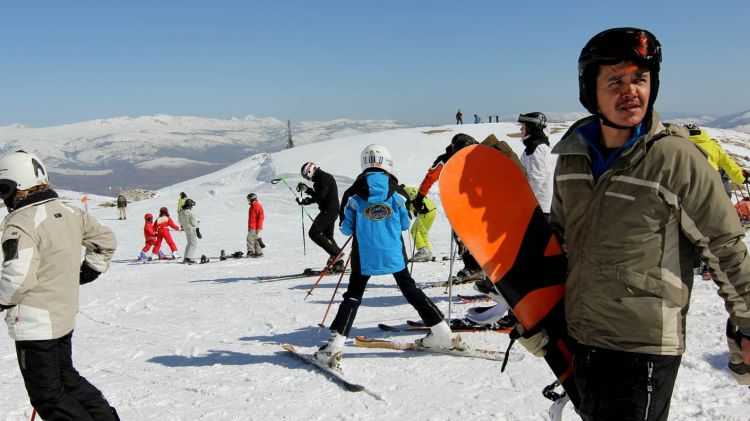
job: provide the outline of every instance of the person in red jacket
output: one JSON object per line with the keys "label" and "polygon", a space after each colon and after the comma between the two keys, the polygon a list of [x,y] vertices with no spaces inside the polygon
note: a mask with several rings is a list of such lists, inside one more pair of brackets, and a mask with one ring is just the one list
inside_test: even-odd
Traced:
{"label": "person in red jacket", "polygon": [[258,202],[256,193],[249,193],[247,196],[247,200],[249,205],[248,218],[248,232],[246,241],[247,245],[247,257],[259,258],[263,256],[262,243],[260,236],[261,230],[263,229],[264,215],[264,211],[263,206]]}
{"label": "person in red jacket", "polygon": [[172,253],[172,259],[176,259],[180,257],[177,251],[177,247],[173,240],[169,231],[170,226],[173,230],[181,231],[180,227],[176,225],[169,215],[168,210],[165,206],[160,209],[159,217],[154,221],[153,226],[157,234],[157,239],[153,251],[154,254],[158,255],[160,259],[166,259],[166,257],[160,250],[162,240],[165,240],[170,248]]}
{"label": "person in red jacket", "polygon": [[[144,262],[152,259],[150,251],[152,247],[156,247],[157,238],[157,234],[153,224],[153,217],[151,213],[146,213],[144,216],[145,223],[144,224],[144,229],[145,245],[142,249],[138,259]],[[149,252],[149,255],[145,254]]]}

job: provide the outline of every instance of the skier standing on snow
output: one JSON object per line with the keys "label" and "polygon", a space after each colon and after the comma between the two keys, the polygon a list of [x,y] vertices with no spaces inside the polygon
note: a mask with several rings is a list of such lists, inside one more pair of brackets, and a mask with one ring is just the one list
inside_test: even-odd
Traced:
{"label": "skier standing on snow", "polygon": [[363,171],[344,196],[348,198],[344,208],[344,219],[340,228],[343,235],[354,235],[351,256],[351,273],[347,290],[343,295],[343,300],[331,325],[329,341],[314,354],[314,358],[335,369],[339,369],[344,343],[349,334],[369,278],[374,275],[393,274],[399,288],[406,299],[417,311],[431,331],[426,337],[417,340],[417,346],[429,348],[462,348],[461,336],[454,337],[441,312],[416,284],[408,272],[406,254],[401,232],[407,230],[410,224],[406,196],[398,192],[398,180],[392,175],[393,163],[390,154],[385,147],[373,144],[364,149],[361,156],[361,164]]}
{"label": "skier standing on snow", "polygon": [[178,217],[178,221],[184,205],[186,201],[188,198],[185,192],[180,192],[178,200],[177,209]]}
{"label": "skier standing on snow", "polygon": [[162,207],[158,216],[153,225],[157,233],[157,240],[153,250],[153,253],[157,255],[161,259],[165,259],[167,258],[164,253],[160,251],[162,240],[166,240],[167,243],[172,253],[172,259],[176,259],[180,257],[177,251],[177,247],[173,240],[169,231],[170,227],[177,231],[181,231],[180,227],[176,225],[169,215],[167,207]]}
{"label": "skier standing on snow", "polygon": [[[467,146],[479,143],[472,137],[463,133],[459,133],[452,138],[451,144],[447,146],[445,152],[437,157],[432,166],[428,171],[420,185],[416,196],[412,203],[417,214],[425,214],[429,212],[424,203],[425,198],[433,184],[437,181],[446,162],[458,151]],[[458,271],[457,278],[468,280],[481,278],[483,274],[481,267],[464,246],[458,237],[454,233],[453,237],[459,246],[459,252],[464,264],[464,268]]]}
{"label": "skier standing on snow", "polygon": [[153,215],[150,213],[146,213],[144,216],[144,232],[145,244],[138,258],[143,262],[147,261],[152,259],[152,255],[150,252],[151,248],[156,248],[157,238],[157,233],[153,223]]}
{"label": "skier standing on snow", "polygon": [[198,263],[193,259],[198,245],[198,239],[202,238],[199,228],[199,219],[192,211],[193,207],[196,205],[194,201],[188,198],[183,204],[182,211],[178,213],[178,220],[182,229],[185,233],[187,242],[185,249],[183,263],[188,264]]}
{"label": "skier standing on snow", "polygon": [[456,124],[463,124],[463,118],[462,120],[463,115],[460,109],[459,109],[456,115]]}
{"label": "skier standing on snow", "polygon": [[262,249],[260,236],[264,221],[264,209],[258,200],[256,193],[249,193],[247,196],[247,200],[249,205],[248,214],[248,232],[246,241],[247,249],[247,257],[259,258],[263,256],[263,249]]}
{"label": "skier standing on snow", "polygon": [[297,203],[301,205],[318,204],[320,212],[315,218],[309,231],[309,238],[328,253],[329,257],[326,266],[332,266],[333,271],[337,272],[343,269],[344,262],[343,258],[344,254],[337,244],[334,238],[334,227],[339,207],[338,189],[334,177],[319,168],[312,162],[306,162],[301,169],[301,174],[304,179],[314,182],[312,188],[301,182],[297,184],[297,191],[310,196],[303,199],[296,198]]}
{"label": "skier standing on snow", "polygon": [[718,142],[710,137],[707,132],[696,125],[691,124],[686,126],[689,131],[691,141],[700,147],[708,156],[708,160],[712,167],[720,173],[727,194],[731,199],[732,191],[732,182],[738,185],[747,183],[748,170],[741,168],[724,150]]}
{"label": "skier standing on snow", "polygon": [[118,196],[116,202],[118,210],[118,216],[119,220],[126,220],[126,215],[127,199],[121,191]]}
{"label": "skier standing on snow", "polygon": [[[9,212],[4,221],[2,240],[3,262],[0,274],[0,312],[5,311],[9,334],[14,339],[19,366],[31,403],[43,420],[119,420],[116,410],[108,403],[101,391],[81,376],[72,364],[72,337],[79,305],[79,286],[91,282],[108,269],[116,244],[114,233],[91,216],[58,200],[58,195],[50,186],[46,169],[37,156],[19,150],[0,158],[0,194]],[[84,261],[79,260],[82,245],[86,249]]]}
{"label": "skier standing on snow", "polygon": [[548,220],[552,197],[552,182],[551,178],[552,166],[550,158],[551,152],[549,140],[544,130],[546,126],[546,116],[540,112],[532,112],[525,114],[519,114],[518,121],[521,125],[522,139],[525,149],[521,155],[520,160],[526,172],[528,182],[540,205]]}
{"label": "skier standing on snow", "polygon": [[422,198],[427,213],[418,212],[412,204],[418,193],[416,187],[403,187],[410,201],[410,210],[416,217],[414,222],[410,230],[417,252],[413,256],[412,260],[416,262],[422,262],[431,260],[433,256],[428,234],[437,213],[435,204],[427,197]]}
{"label": "skier standing on snow", "polygon": [[[552,151],[559,155],[555,176],[555,188],[550,217],[551,226],[558,232],[568,255],[568,273],[565,286],[565,307],[568,332],[578,343],[573,356],[573,377],[581,397],[579,413],[584,420],[609,419],[667,420],[671,396],[685,346],[686,318],[694,276],[691,269],[695,247],[707,262],[730,317],[727,328],[731,371],[742,384],[750,384],[750,263],[743,240],[743,231],[718,177],[701,152],[688,141],[688,133],[683,126],[662,123],[653,108],[658,93],[661,45],[651,32],[635,28],[614,28],[595,35],[582,50],[579,59],[579,97],[583,106],[594,115],[575,122]],[[543,355],[546,336],[544,331],[520,341],[535,355]]]}

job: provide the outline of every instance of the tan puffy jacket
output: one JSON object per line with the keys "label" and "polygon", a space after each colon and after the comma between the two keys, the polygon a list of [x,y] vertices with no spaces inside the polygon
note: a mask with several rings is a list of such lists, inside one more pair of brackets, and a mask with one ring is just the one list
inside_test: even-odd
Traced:
{"label": "tan puffy jacket", "polygon": [[688,132],[681,126],[663,125],[654,112],[650,131],[622,154],[597,182],[593,180],[587,142],[576,129],[587,124],[600,124],[594,116],[578,121],[552,150],[559,158],[555,174],[554,195],[550,222],[561,235],[569,258],[565,305],[569,333],[581,343],[607,349],[665,355],[681,355],[685,348],[685,326],[694,275],[693,262],[695,247],[708,263],[731,318],[743,331],[750,328],[750,261],[742,239],[744,232],[714,170],[697,147],[688,140]]}
{"label": "tan puffy jacket", "polygon": [[116,246],[114,233],[91,216],[74,207],[69,206],[57,200],[54,192],[48,191],[33,195],[37,200],[11,212],[3,222],[3,264],[0,273],[0,304],[15,304],[6,311],[5,318],[11,337],[16,340],[46,340],[59,338],[70,332],[74,327],[79,304],[79,276],[81,264],[81,246],[86,248],[85,263],[98,272],[106,272]]}

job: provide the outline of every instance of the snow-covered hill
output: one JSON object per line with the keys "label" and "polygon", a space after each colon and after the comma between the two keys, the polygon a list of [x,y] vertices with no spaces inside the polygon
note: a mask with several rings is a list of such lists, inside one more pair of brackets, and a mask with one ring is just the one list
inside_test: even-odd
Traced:
{"label": "snow-covered hill", "polygon": [[[212,172],[258,152],[274,152],[287,146],[287,122],[272,118],[259,118],[253,117],[222,119],[161,115],[152,115],[135,118],[123,117],[88,121],[45,128],[28,128],[18,124],[0,127],[0,153],[25,148],[46,157],[47,164],[55,175],[57,185],[76,190],[108,194],[110,189],[139,187],[154,189]],[[406,124],[387,120],[353,120],[340,119],[328,121],[295,122],[292,126],[294,145],[303,145],[318,141],[407,126]]]}
{"label": "snow-covered hill", "polygon": [[[318,328],[339,278],[327,276],[307,300],[303,300],[315,279],[306,278],[272,282],[258,281],[257,276],[296,273],[307,267],[320,267],[327,256],[307,238],[303,249],[303,226],[310,227],[284,183],[270,184],[272,178],[286,176],[292,186],[302,180],[297,171],[309,159],[337,178],[340,194],[360,172],[359,153],[369,143],[385,144],[395,158],[395,174],[408,185],[417,185],[436,156],[443,152],[451,137],[462,130],[480,140],[492,132],[510,143],[519,154],[522,150],[517,123],[490,124],[400,129],[341,138],[272,153],[259,153],[211,174],[163,188],[156,197],[128,205],[128,220],[119,222],[116,209],[91,206],[109,199],[93,197],[90,206],[94,214],[117,233],[118,249],[109,272],[81,290],[81,304],[74,340],[74,361],[80,372],[102,389],[124,420],[491,420],[544,420],[549,403],[539,392],[554,378],[544,362],[527,354],[523,361],[511,362],[502,374],[499,363],[483,360],[357,348],[347,343],[342,368],[350,379],[368,386],[384,398],[381,402],[366,394],[349,392],[289,356],[279,346],[286,341],[309,353],[327,337],[327,330]],[[723,327],[727,316],[714,285],[696,278],[688,323],[688,344],[674,392],[670,420],[744,420],[750,411],[746,387],[737,386],[726,370],[727,353]],[[203,235],[198,252],[215,258],[223,248],[229,253],[244,249],[247,212],[246,194],[254,191],[265,208],[266,223],[262,236],[267,245],[263,259],[244,259],[190,266],[164,262],[137,264],[133,261],[143,244],[142,215],[167,205],[173,213],[181,190],[195,200]],[[391,276],[372,277],[351,335],[389,336],[378,330],[377,323],[400,324],[419,317],[402,297]],[[29,420],[31,409],[17,365],[13,341],[1,333],[0,348],[0,421]],[[450,231],[444,215],[440,211],[429,234],[437,256],[449,254]],[[450,275],[447,262],[414,264],[416,282],[444,280]],[[739,155],[748,155],[750,135],[715,129],[708,130]],[[509,338],[499,333],[464,334],[465,341],[474,346],[505,350]],[[451,302],[442,287],[425,290],[445,314],[461,317],[470,306]],[[557,143],[568,124],[553,124],[551,140]],[[324,322],[330,323],[343,291],[337,290],[335,306]],[[406,341],[416,339],[418,334],[393,334],[394,338]],[[472,294],[471,286],[457,286],[452,293]],[[183,234],[174,232],[180,251],[185,243]],[[439,189],[435,185],[430,195],[439,206]],[[80,195],[67,191],[65,195],[74,204]],[[578,419],[568,407],[564,419]]]}

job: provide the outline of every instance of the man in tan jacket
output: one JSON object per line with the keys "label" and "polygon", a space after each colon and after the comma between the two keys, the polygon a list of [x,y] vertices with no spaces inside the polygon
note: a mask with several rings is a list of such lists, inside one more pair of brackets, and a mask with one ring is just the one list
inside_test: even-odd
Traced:
{"label": "man in tan jacket", "polygon": [[[577,409],[584,420],[630,419],[667,420],[671,396],[685,345],[686,319],[693,281],[693,257],[696,249],[710,269],[730,317],[731,369],[740,382],[750,382],[750,262],[742,239],[744,234],[719,178],[682,126],[664,125],[652,108],[658,93],[661,46],[651,32],[635,28],[614,28],[598,34],[587,43],[579,58],[579,86],[581,103],[594,115],[576,122],[552,151],[558,155],[550,222],[563,241],[569,260],[565,294],[565,308],[569,334],[579,343],[575,350],[573,377],[582,401]],[[536,355],[543,355],[544,333],[521,340]]]}
{"label": "man in tan jacket", "polygon": [[[2,247],[3,263],[0,273],[0,311],[6,311],[5,318],[10,335],[15,341],[18,361],[30,401],[41,417],[46,420],[119,420],[117,414],[99,390],[78,373],[72,364],[72,335],[79,304],[79,286],[94,280],[107,269],[116,246],[116,240],[112,231],[87,213],[59,201],[50,186],[46,169],[37,156],[23,151],[16,151],[0,158],[0,194],[9,212],[3,223]],[[80,263],[80,249],[82,245],[86,250],[84,263]]]}

